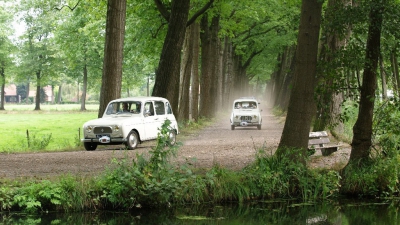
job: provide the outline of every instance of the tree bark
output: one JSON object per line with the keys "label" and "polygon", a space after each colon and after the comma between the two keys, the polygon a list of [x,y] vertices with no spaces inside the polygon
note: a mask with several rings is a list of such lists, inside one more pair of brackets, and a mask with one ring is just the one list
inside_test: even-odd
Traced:
{"label": "tree bark", "polygon": [[[336,134],[343,132],[343,124],[339,119],[341,112],[341,106],[344,99],[343,91],[338,90],[340,87],[344,87],[346,83],[338,83],[341,79],[337,76],[344,76],[346,75],[342,68],[333,67],[328,65],[335,64],[334,63],[337,58],[337,52],[342,48],[346,46],[352,30],[349,28],[341,30],[336,30],[331,27],[327,27],[324,31],[326,37],[323,44],[321,44],[322,47],[320,55],[320,60],[329,67],[322,69],[323,72],[318,74],[318,77],[321,81],[321,85],[316,117],[314,121],[313,128],[314,131],[318,131],[325,130],[329,128]],[[347,0],[329,0],[325,18],[329,18],[326,20],[334,20],[336,16],[336,11],[343,11],[341,10],[352,3]]]}
{"label": "tree bark", "polygon": [[5,104],[5,70],[3,64],[0,68],[1,83],[0,98],[1,96],[0,103],[0,110],[5,110],[4,106]]}
{"label": "tree bark", "polygon": [[107,9],[106,32],[105,38],[104,59],[103,63],[102,84],[100,94],[100,103],[98,115],[99,119],[102,116],[109,102],[121,96],[122,74],[123,50],[125,29],[126,7],[126,0],[108,0]]}
{"label": "tree bark", "polygon": [[210,67],[211,67],[209,58],[211,46],[211,42],[210,37],[211,37],[208,24],[207,13],[202,18],[200,25],[202,32],[200,33],[201,47],[201,68],[200,87],[201,85],[200,94],[200,105],[199,116],[204,117],[211,118],[212,112],[211,114],[212,106],[211,108],[212,103],[211,86],[211,74]]}
{"label": "tree bark", "polygon": [[80,110],[83,111],[87,110],[86,109],[85,107],[86,101],[87,85],[88,74],[87,73],[87,65],[85,64],[83,68],[83,86],[81,100],[81,106]]}
{"label": "tree bark", "polygon": [[400,96],[400,78],[399,74],[398,63],[396,53],[396,51],[392,51],[391,54],[391,58],[392,70],[394,79],[393,80],[394,94],[397,94],[395,95]]}
{"label": "tree bark", "polygon": [[211,84],[211,90],[210,95],[213,97],[210,105],[211,115],[210,113],[211,118],[215,116],[219,106],[220,106],[221,102],[218,101],[218,97],[219,91],[220,86],[218,85],[221,78],[221,74],[219,69],[219,65],[220,59],[219,61],[220,49],[220,42],[218,37],[219,25],[220,18],[218,16],[214,16],[211,21],[210,30],[211,37],[210,42],[211,40],[210,47],[210,54],[208,57],[209,62],[210,66]]}
{"label": "tree bark", "polygon": [[190,1],[184,0],[172,0],[171,13],[168,22],[169,25],[162,50],[158,67],[156,71],[156,75],[154,87],[152,94],[152,96],[164,97],[168,99],[174,111],[178,113],[179,85],[180,78],[179,76],[181,56],[181,52],[185,34],[186,25],[188,18]]}
{"label": "tree bark", "polygon": [[40,107],[40,99],[41,83],[41,72],[40,70],[36,72],[36,81],[37,83],[36,88],[35,105],[35,109],[33,110],[41,110]]}
{"label": "tree bark", "polygon": [[192,34],[193,48],[193,60],[192,64],[191,83],[191,116],[194,121],[198,121],[199,111],[199,73],[198,69],[199,59],[199,40],[200,28],[198,23],[194,23],[192,28],[191,30]]}
{"label": "tree bark", "polygon": [[386,100],[388,96],[387,95],[387,90],[386,73],[384,67],[383,57],[381,53],[379,58],[380,64],[380,69],[381,79],[382,95],[381,95],[383,100]]}
{"label": "tree bark", "polygon": [[179,112],[177,116],[177,120],[183,122],[189,120],[189,101],[190,97],[189,94],[190,84],[190,80],[192,69],[193,47],[193,43],[192,34],[191,30],[194,28],[190,25],[186,30],[184,45],[183,50],[184,48],[183,55],[181,73],[182,78],[180,94],[179,108]]}
{"label": "tree bark", "polygon": [[[302,0],[300,23],[297,45],[295,67],[293,85],[290,98],[287,116],[279,145],[277,151],[277,155],[284,155],[286,152],[291,159],[305,164],[306,150],[307,150],[311,121],[316,109],[314,101],[314,96],[315,80],[317,61],[319,36],[321,20],[322,2],[318,0]],[[293,151],[287,152],[289,148],[302,149],[298,152]]]}
{"label": "tree bark", "polygon": [[30,84],[29,79],[26,86],[26,104],[30,104],[29,96],[30,88]]}
{"label": "tree bark", "polygon": [[369,17],[369,27],[367,40],[364,70],[360,95],[360,102],[358,116],[357,120],[353,128],[353,139],[351,144],[352,148],[349,161],[349,164],[354,163],[361,164],[369,159],[372,142],[372,131],[373,113],[375,96],[375,92],[377,85],[377,68],[380,52],[380,44],[381,30],[385,5],[385,0],[381,1],[371,2],[371,5]]}
{"label": "tree bark", "polygon": [[60,84],[58,90],[57,103],[60,104],[61,104],[62,96],[62,84]]}

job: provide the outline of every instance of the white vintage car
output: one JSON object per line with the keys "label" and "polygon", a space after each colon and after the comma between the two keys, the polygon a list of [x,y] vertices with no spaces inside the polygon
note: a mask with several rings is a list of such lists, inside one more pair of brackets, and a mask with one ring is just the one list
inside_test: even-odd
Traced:
{"label": "white vintage car", "polygon": [[262,122],[261,111],[262,111],[259,106],[260,103],[254,98],[252,97],[243,97],[233,101],[233,107],[230,120],[231,126],[231,130],[235,130],[235,127],[239,126],[244,127],[251,126],[255,126],[260,130],[261,130]]}
{"label": "white vintage car", "polygon": [[102,118],[91,120],[83,124],[83,137],[82,141],[86,150],[91,151],[96,149],[98,145],[106,145],[125,144],[127,149],[135,149],[138,145],[144,141],[152,140],[156,139],[163,123],[167,120],[171,121],[169,137],[171,145],[176,143],[176,136],[179,132],[177,122],[169,102],[167,99],[159,97],[131,97],[113,100],[109,103],[104,113]]}

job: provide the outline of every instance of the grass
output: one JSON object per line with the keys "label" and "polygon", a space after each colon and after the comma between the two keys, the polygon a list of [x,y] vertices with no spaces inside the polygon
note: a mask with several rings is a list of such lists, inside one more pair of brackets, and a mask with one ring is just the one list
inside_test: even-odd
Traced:
{"label": "grass", "polygon": [[[81,145],[79,139],[79,130],[82,136],[82,127],[83,123],[91,119],[97,118],[97,113],[98,105],[86,105],[87,111],[79,111],[81,105],[41,105],[41,111],[34,111],[34,105],[5,105],[6,110],[0,112],[0,127],[2,127],[2,141],[0,141],[0,152],[28,152],[36,150],[53,151],[58,151],[71,149],[75,149]],[[44,147],[46,140],[50,140],[43,150],[31,145],[35,142]],[[27,133],[28,131],[31,144],[29,148],[28,145]]]}

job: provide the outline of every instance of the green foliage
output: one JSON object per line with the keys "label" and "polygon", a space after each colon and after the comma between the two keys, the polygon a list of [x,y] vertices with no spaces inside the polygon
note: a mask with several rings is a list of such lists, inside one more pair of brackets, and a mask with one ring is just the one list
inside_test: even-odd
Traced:
{"label": "green foliage", "polygon": [[374,128],[374,137],[376,144],[378,154],[382,153],[390,157],[394,157],[397,155],[400,148],[400,127],[398,126],[400,123],[400,103],[397,98],[393,98],[379,103],[378,104],[374,113],[373,130]]}
{"label": "green foliage", "polygon": [[358,113],[358,103],[351,101],[347,101],[343,104],[342,109],[342,111],[340,119],[343,123],[344,125],[344,131],[342,134],[338,134],[340,139],[345,141],[349,143],[351,143],[353,135],[353,127],[356,121]]}
{"label": "green foliage", "polygon": [[269,156],[262,150],[257,153],[256,161],[250,166],[245,169],[245,173],[249,175],[248,179],[250,182],[253,197],[272,198],[300,198],[304,201],[324,199],[334,196],[338,193],[340,177],[336,171],[322,172],[312,171],[302,164],[293,162],[289,157],[289,153],[278,156],[277,155]]}
{"label": "green foliage", "polygon": [[40,137],[37,137],[36,134],[34,134],[30,136],[29,137],[27,141],[28,141],[28,148],[34,150],[44,150],[49,144],[52,138],[52,134],[51,133],[49,134],[44,134]]}
{"label": "green foliage", "polygon": [[3,184],[2,184],[0,188],[0,211],[5,211],[10,210],[13,206],[13,196],[15,195],[14,190],[14,189],[11,185]]}
{"label": "green foliage", "polygon": [[103,177],[99,180],[97,185],[103,189],[100,196],[104,206],[111,204],[113,208],[131,208],[138,205],[166,204],[172,201],[174,197],[180,193],[181,186],[186,179],[179,173],[172,168],[168,161],[169,157],[176,151],[176,146],[171,146],[169,135],[171,122],[167,119],[162,126],[158,137],[156,146],[150,151],[151,157],[147,159],[141,155],[137,155],[137,159],[130,164],[127,160],[118,161],[114,160],[115,167],[107,171]]}
{"label": "green foliage", "polygon": [[217,165],[213,165],[215,166],[206,174],[206,179],[209,184],[210,193],[211,197],[214,202],[233,201],[242,201],[250,199],[250,189],[244,181],[246,180],[244,175],[228,170]]}
{"label": "green foliage", "polygon": [[344,168],[343,175],[342,186],[340,192],[344,194],[351,195],[364,196],[381,197],[392,196],[396,195],[399,191],[399,184],[398,180],[400,175],[398,166],[400,162],[400,156],[390,158],[384,158],[378,157],[372,160],[368,164],[358,165],[357,163],[349,164]]}

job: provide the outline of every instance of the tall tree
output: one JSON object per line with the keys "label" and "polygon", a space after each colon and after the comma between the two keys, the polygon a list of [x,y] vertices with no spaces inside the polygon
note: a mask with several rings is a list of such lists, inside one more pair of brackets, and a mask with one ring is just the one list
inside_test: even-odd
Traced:
{"label": "tall tree", "polygon": [[[90,1],[79,2],[72,10],[67,10],[65,9],[61,12],[63,16],[61,24],[56,31],[55,34],[56,39],[62,51],[64,60],[64,66],[69,68],[62,72],[69,77],[82,83],[82,95],[79,97],[81,105],[81,111],[86,109],[85,104],[87,95],[88,87],[92,87],[92,90],[99,86],[94,84],[99,81],[101,76],[101,66],[104,43],[104,36],[98,34],[104,29],[105,23],[98,18],[101,14],[104,18],[105,7],[102,5],[94,5],[94,3]],[[59,81],[59,85],[61,85],[61,81]]]}
{"label": "tall tree", "polygon": [[171,11],[170,13],[160,0],[154,0],[161,14],[168,23],[168,30],[164,42],[156,74],[155,82],[152,96],[166,97],[170,101],[171,105],[174,110],[178,110],[179,88],[179,78],[179,74],[181,59],[181,53],[186,27],[194,22],[197,18],[199,16],[209,8],[214,0],[210,0],[206,5],[194,14],[192,18],[188,20],[190,1],[186,0],[172,0],[171,5]]}
{"label": "tall tree", "polygon": [[10,36],[10,26],[12,17],[2,5],[0,5],[0,88],[1,86],[0,93],[0,110],[5,110],[5,95],[6,73],[6,69],[10,68],[11,62],[11,54],[13,45],[8,37],[9,34]]}
{"label": "tall tree", "polygon": [[198,23],[194,23],[192,29],[191,28],[191,33],[193,44],[193,58],[192,63],[191,84],[191,102],[190,100],[191,106],[190,105],[191,110],[191,114],[192,118],[194,121],[198,121],[198,116],[199,116],[198,112],[199,108],[198,106],[199,104],[199,72],[198,68],[199,62],[199,41],[200,27]]}
{"label": "tall tree", "polygon": [[193,34],[192,30],[195,24],[193,24],[187,28],[185,38],[183,50],[183,54],[181,68],[181,78],[179,108],[179,112],[177,116],[177,120],[182,121],[189,121],[189,103],[190,95],[189,97],[190,89],[190,81],[192,69],[193,49]]}
{"label": "tall tree", "polygon": [[104,59],[103,66],[102,83],[100,93],[100,103],[98,115],[99,119],[103,115],[108,103],[112,100],[120,97],[121,95],[122,72],[123,52],[125,28],[126,8],[126,0],[108,0],[105,38]]}
{"label": "tall tree", "polygon": [[351,144],[352,148],[350,156],[349,163],[356,163],[361,164],[369,160],[372,141],[372,127],[375,93],[377,86],[377,69],[380,52],[380,44],[383,15],[385,8],[386,0],[379,0],[377,1],[371,1],[369,16],[369,25],[366,49],[365,61],[360,96],[360,100],[358,116],[357,120],[353,128],[353,139]]}
{"label": "tall tree", "polygon": [[343,132],[343,124],[339,119],[341,111],[341,106],[344,100],[344,94],[343,92],[345,84],[340,82],[344,80],[345,74],[341,65],[339,56],[340,50],[344,48],[348,42],[351,32],[350,26],[348,24],[352,22],[344,23],[340,20],[336,20],[337,17],[346,18],[347,10],[345,9],[351,9],[351,1],[347,0],[329,0],[327,6],[325,16],[325,20],[323,32],[325,37],[321,43],[320,64],[325,65],[324,69],[319,69],[318,76],[320,83],[318,90],[319,97],[316,115],[313,126],[313,130],[326,130],[326,128],[330,128],[334,133],[339,134]]}
{"label": "tall tree", "polygon": [[[22,42],[20,51],[21,57],[21,63],[19,66],[19,71],[20,79],[25,81],[36,80],[35,110],[40,110],[41,94],[44,84],[49,77],[54,75],[54,70],[53,66],[55,59],[55,45],[52,31],[53,32],[55,24],[53,22],[58,14],[55,14],[51,0],[44,1],[46,2],[25,1],[21,1],[19,6],[18,6],[22,16],[22,20],[26,23],[26,30],[25,34],[21,36]],[[30,79],[30,75],[34,77],[34,79]]]}
{"label": "tall tree", "polygon": [[316,109],[314,101],[314,97],[315,79],[317,63],[319,36],[322,13],[322,1],[318,0],[302,0],[301,13],[296,54],[296,61],[294,75],[293,87],[291,93],[286,120],[279,145],[276,154],[281,155],[289,148],[295,148],[302,149],[301,153],[295,152],[288,153],[293,160],[305,163],[306,151],[307,147],[311,121]]}

